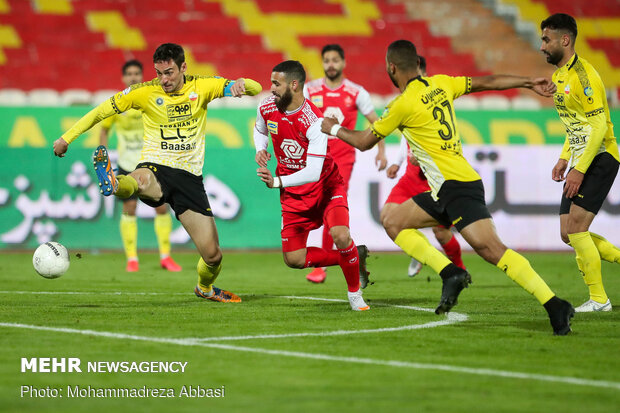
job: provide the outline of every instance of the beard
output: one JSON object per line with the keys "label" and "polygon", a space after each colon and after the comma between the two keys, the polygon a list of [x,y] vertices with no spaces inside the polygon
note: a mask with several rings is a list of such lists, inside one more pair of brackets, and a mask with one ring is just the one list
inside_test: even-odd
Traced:
{"label": "beard", "polygon": [[545,52],[547,62],[553,65],[557,65],[562,59],[563,57],[563,53],[561,52]]}
{"label": "beard", "polygon": [[334,80],[341,76],[342,72],[342,71],[337,70],[333,69],[329,71],[325,71],[325,74],[328,79],[333,81]]}
{"label": "beard", "polygon": [[398,88],[399,88],[398,84],[396,80],[391,73],[388,72],[388,77],[389,75],[390,79],[395,87]]}
{"label": "beard", "polygon": [[276,106],[280,111],[284,112],[291,102],[293,97],[292,94],[290,87],[289,86],[282,96],[278,97],[276,96],[275,102]]}

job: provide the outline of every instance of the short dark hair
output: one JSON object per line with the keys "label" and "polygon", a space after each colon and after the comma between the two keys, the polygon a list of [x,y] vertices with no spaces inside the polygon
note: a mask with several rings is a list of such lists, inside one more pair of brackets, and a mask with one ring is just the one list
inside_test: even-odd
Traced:
{"label": "short dark hair", "polygon": [[427,68],[427,63],[425,57],[418,55],[419,61],[419,65],[420,71],[425,72],[426,72]]}
{"label": "short dark hair", "polygon": [[172,59],[177,65],[180,68],[185,61],[185,56],[183,48],[180,45],[172,43],[164,43],[159,46],[156,50],[153,56],[153,63],[162,62],[166,62]]}
{"label": "short dark hair", "polygon": [[345,54],[343,48],[338,44],[326,44],[322,49],[321,54],[322,58],[326,52],[332,51],[336,51],[344,61],[345,57]]}
{"label": "short dark hair", "polygon": [[272,72],[281,72],[285,74],[287,81],[296,80],[303,84],[306,79],[306,73],[304,69],[302,64],[298,61],[292,60],[288,60],[282,62],[278,64],[273,68]]}
{"label": "short dark hair", "polygon": [[412,70],[417,68],[418,60],[417,50],[414,44],[407,40],[398,40],[393,42],[388,46],[387,55],[387,60],[392,63],[400,69],[405,70]]}
{"label": "short dark hair", "polygon": [[142,63],[138,60],[137,59],[133,59],[124,63],[124,65],[122,67],[122,74],[124,75],[129,67],[134,67],[134,66],[139,68],[142,73],[143,71],[143,67]]}
{"label": "short dark hair", "polygon": [[552,15],[546,19],[542,21],[540,26],[541,30],[548,28],[552,30],[561,30],[568,31],[571,35],[574,42],[577,37],[578,32],[577,28],[577,24],[574,18],[567,14],[561,13],[557,13]]}

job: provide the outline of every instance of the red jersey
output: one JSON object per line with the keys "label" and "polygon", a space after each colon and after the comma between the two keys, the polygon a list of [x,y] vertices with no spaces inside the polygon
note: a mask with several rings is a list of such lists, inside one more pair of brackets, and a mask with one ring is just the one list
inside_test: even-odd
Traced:
{"label": "red jersey", "polygon": [[[318,108],[306,99],[301,107],[292,112],[280,112],[275,103],[275,96],[270,96],[259,105],[256,125],[256,129],[265,136],[269,133],[272,140],[274,152],[277,162],[276,175],[281,176],[290,175],[306,167],[307,161],[309,141],[309,134],[321,133],[320,126],[322,119],[322,113]],[[296,186],[284,187],[283,191],[301,195],[313,192],[321,192],[326,182],[336,177],[340,179],[336,167],[328,149],[326,148],[326,153],[314,153],[309,155],[325,157],[319,180]]]}
{"label": "red jersey", "polygon": [[[354,130],[357,122],[357,114],[358,110],[365,116],[374,111],[374,107],[371,101],[368,92],[361,86],[345,78],[340,86],[335,89],[331,89],[326,85],[324,77],[306,83],[304,86],[304,96],[320,109],[322,110],[324,117],[336,117],[341,125],[349,129]],[[328,144],[329,150],[334,158],[339,161],[343,158],[354,163],[355,155],[355,148],[335,137],[329,135]]]}

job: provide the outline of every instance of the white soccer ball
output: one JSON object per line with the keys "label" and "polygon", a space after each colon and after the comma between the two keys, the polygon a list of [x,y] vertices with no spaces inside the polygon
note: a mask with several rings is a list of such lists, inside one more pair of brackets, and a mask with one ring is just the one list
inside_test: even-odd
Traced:
{"label": "white soccer ball", "polygon": [[56,242],[47,242],[40,245],[35,251],[33,257],[33,265],[38,274],[49,279],[57,278],[64,274],[68,270],[70,263],[69,255],[67,249],[62,245]]}

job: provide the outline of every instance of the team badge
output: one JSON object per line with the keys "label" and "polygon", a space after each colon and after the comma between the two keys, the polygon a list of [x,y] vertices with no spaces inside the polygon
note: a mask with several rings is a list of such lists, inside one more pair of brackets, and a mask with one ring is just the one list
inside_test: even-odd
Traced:
{"label": "team badge", "polygon": [[198,97],[197,93],[193,91],[193,92],[190,93],[189,96],[190,101],[195,101]]}
{"label": "team badge", "polygon": [[267,121],[267,126],[269,133],[274,134],[278,134],[278,123],[274,121]]}
{"label": "team badge", "polygon": [[584,91],[585,96],[589,97],[593,96],[593,92],[592,88],[588,86],[588,87],[585,88]]}
{"label": "team badge", "polygon": [[564,88],[564,92],[565,94],[569,94],[570,92],[570,85],[566,85],[565,90]]}
{"label": "team badge", "polygon": [[348,96],[347,96],[344,101],[345,105],[347,106],[351,106],[352,102],[352,99]]}
{"label": "team badge", "polygon": [[321,95],[316,95],[311,97],[311,102],[316,106],[320,108],[324,107],[323,106],[323,96]]}
{"label": "team badge", "polygon": [[163,105],[164,101],[164,99],[160,97],[156,99],[156,104],[159,106]]}

